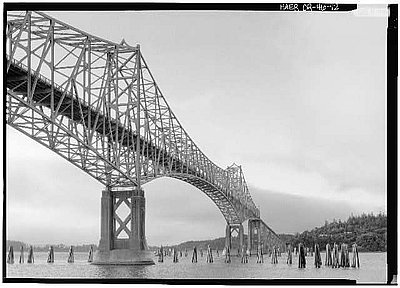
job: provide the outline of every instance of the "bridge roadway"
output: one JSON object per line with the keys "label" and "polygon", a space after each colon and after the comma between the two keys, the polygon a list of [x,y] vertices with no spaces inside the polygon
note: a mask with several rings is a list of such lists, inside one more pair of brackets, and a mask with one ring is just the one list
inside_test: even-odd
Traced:
{"label": "bridge roadway", "polygon": [[[241,223],[246,219],[243,219],[243,205],[240,200],[222,191],[224,187],[219,187],[207,178],[206,172],[196,170],[169,154],[164,150],[140,138],[140,151],[144,151],[144,155],[146,155],[153,160],[156,155],[160,158],[160,164],[166,168],[172,163],[172,173],[167,176],[178,179],[188,183],[196,187],[205,193],[208,197],[212,199],[224,216],[228,223]],[[105,135],[109,140],[114,138],[109,135],[118,135],[118,141],[126,147],[130,141],[130,147],[136,147],[136,133],[128,130],[114,119],[109,119],[79,99],[73,97],[68,91],[63,99],[63,90],[55,85],[54,92],[54,107],[60,106],[59,113],[71,119],[76,122],[96,131],[101,135]],[[7,74],[7,88],[19,95],[26,95],[27,87],[28,69],[21,64],[16,64],[13,60]],[[33,100],[36,106],[44,106],[51,109],[51,81],[40,75],[33,96]],[[248,214],[246,218],[260,218],[251,209],[247,209]],[[148,177],[144,183],[149,182],[155,178]],[[32,70],[32,83],[35,76]],[[82,120],[80,108],[84,116]],[[88,125],[92,125],[97,122],[96,127]]]}

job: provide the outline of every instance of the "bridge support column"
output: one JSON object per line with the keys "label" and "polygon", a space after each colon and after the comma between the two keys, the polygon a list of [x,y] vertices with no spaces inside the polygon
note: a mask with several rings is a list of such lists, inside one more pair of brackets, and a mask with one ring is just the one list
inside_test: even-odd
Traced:
{"label": "bridge support column", "polygon": [[98,249],[94,255],[93,264],[98,264],[135,265],[141,265],[154,264],[151,253],[148,249],[145,236],[145,202],[144,191],[136,189],[120,191],[113,191],[108,189],[102,192],[101,207],[101,236]]}
{"label": "bridge support column", "polygon": [[228,224],[226,225],[225,238],[225,247],[229,247],[231,250],[232,246],[232,234],[235,230],[238,234],[239,240],[239,251],[242,251],[242,249],[244,242],[244,232],[243,225],[241,224]]}
{"label": "bridge support column", "polygon": [[229,247],[231,249],[232,244],[231,241],[231,227],[228,223],[226,226],[225,237],[225,247]]}
{"label": "bridge support column", "polygon": [[248,245],[247,243],[247,248],[250,252],[252,254],[256,253],[258,247],[261,243],[261,220],[257,219],[249,219],[248,222],[248,235],[247,239]]}
{"label": "bridge support column", "polygon": [[103,190],[102,192],[101,203],[101,232],[99,244],[99,247],[98,247],[100,251],[110,251],[112,248],[111,244],[112,244],[111,240],[112,222],[112,201],[111,194],[109,190]]}

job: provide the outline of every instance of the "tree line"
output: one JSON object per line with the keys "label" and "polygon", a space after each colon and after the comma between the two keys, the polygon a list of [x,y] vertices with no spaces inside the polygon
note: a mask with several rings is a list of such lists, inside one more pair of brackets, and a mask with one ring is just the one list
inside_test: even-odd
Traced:
{"label": "tree line", "polygon": [[358,247],[359,251],[370,252],[383,252],[387,251],[387,216],[382,213],[375,215],[373,213],[367,214],[364,213],[356,217],[352,215],[345,221],[337,220],[335,219],[331,222],[325,221],[324,225],[320,227],[316,227],[310,231],[305,231],[301,233],[296,233],[295,235],[285,234],[280,235],[281,239],[288,244],[295,245],[302,243],[307,247],[312,247],[317,243],[323,250],[327,243],[331,244],[336,243],[338,244],[343,243],[352,244],[356,243]]}

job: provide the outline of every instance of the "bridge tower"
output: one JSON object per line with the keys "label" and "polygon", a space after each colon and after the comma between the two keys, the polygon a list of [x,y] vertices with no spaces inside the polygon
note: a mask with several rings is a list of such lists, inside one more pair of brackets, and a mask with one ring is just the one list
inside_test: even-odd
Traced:
{"label": "bridge tower", "polygon": [[145,202],[144,191],[138,187],[130,190],[116,191],[109,189],[102,191],[101,206],[101,235],[98,249],[94,256],[93,264],[115,264],[134,265],[139,264],[143,265],[150,264],[154,264],[151,253],[148,249],[145,234]]}
{"label": "bridge tower", "polygon": [[229,222],[226,226],[225,241],[225,247],[229,247],[231,251],[232,245],[232,233],[236,231],[238,235],[239,239],[239,251],[242,251],[242,249],[244,242],[244,232],[243,225],[241,224],[229,224]]}
{"label": "bridge tower", "polygon": [[[248,227],[247,248],[250,252],[250,254],[255,253],[257,252],[258,246],[262,244],[261,232],[261,228],[262,222],[261,224],[261,219],[249,219],[248,222]],[[262,248],[265,249],[265,248],[266,247]]]}

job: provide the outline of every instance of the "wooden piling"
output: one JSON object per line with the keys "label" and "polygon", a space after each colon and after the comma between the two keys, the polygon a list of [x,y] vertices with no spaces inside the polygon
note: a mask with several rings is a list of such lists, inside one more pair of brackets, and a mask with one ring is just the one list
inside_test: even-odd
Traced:
{"label": "wooden piling", "polygon": [[359,256],[358,253],[357,245],[355,242],[352,246],[352,262],[351,267],[356,268],[360,268]]}
{"label": "wooden piling", "polygon": [[30,263],[34,263],[34,258],[33,249],[32,245],[30,245],[29,252],[28,251],[28,256],[27,263],[32,264]]}
{"label": "wooden piling", "polygon": [[225,249],[226,253],[225,251],[225,263],[231,263],[231,260],[230,249],[228,245]]}
{"label": "wooden piling", "polygon": [[262,246],[260,245],[258,245],[257,250],[257,263],[264,263],[263,256]]}
{"label": "wooden piling", "polygon": [[217,248],[216,251],[217,257],[219,257],[219,250]]}
{"label": "wooden piling", "polygon": [[74,263],[74,257],[73,246],[70,246],[69,253],[68,251],[68,256],[67,263]]}
{"label": "wooden piling", "polygon": [[298,253],[297,247],[294,247],[294,252],[296,257]]}
{"label": "wooden piling", "polygon": [[173,263],[178,263],[178,254],[176,248],[173,248]]}
{"label": "wooden piling", "polygon": [[182,251],[180,249],[179,253],[179,257],[182,258]]}
{"label": "wooden piling", "polygon": [[341,267],[345,267],[345,257],[344,244],[343,244],[341,245],[340,246],[340,251],[339,256],[340,254],[339,261],[339,266]]}
{"label": "wooden piling", "polygon": [[289,243],[288,247],[287,256],[287,264],[291,265],[292,263],[292,247]]}
{"label": "wooden piling", "polygon": [[197,250],[196,245],[193,250],[192,258],[191,262],[192,260],[192,263],[197,263]]}
{"label": "wooden piling", "polygon": [[322,264],[322,262],[320,252],[319,244],[315,244],[315,250],[314,248],[315,253],[314,260],[314,264],[316,268],[320,268]]}
{"label": "wooden piling", "polygon": [[89,250],[88,257],[88,262],[91,263],[93,262],[93,246],[91,245]]}
{"label": "wooden piling", "polygon": [[10,264],[14,264],[14,255],[13,246],[11,246],[10,245],[7,259],[7,263]]}
{"label": "wooden piling", "polygon": [[278,264],[278,258],[279,252],[277,247],[275,246],[274,245],[271,259],[271,264]]}
{"label": "wooden piling", "polygon": [[207,255],[206,262],[209,263],[213,263],[213,259],[212,250],[210,247],[210,245],[208,245],[207,250]]}
{"label": "wooden piling", "polygon": [[346,260],[346,266],[344,267],[350,267],[350,257],[347,243],[346,246],[345,252]]}
{"label": "wooden piling", "polygon": [[343,244],[341,245],[340,258],[340,267],[350,267],[349,258],[348,250],[347,245],[348,244]]}
{"label": "wooden piling", "polygon": [[24,248],[22,244],[20,250],[20,255],[19,262],[20,264],[24,263]]}
{"label": "wooden piling", "polygon": [[161,246],[158,252],[158,262],[162,263],[164,259],[164,251],[162,246]]}
{"label": "wooden piling", "polygon": [[48,253],[47,263],[54,263],[54,250],[53,246],[50,246]]}
{"label": "wooden piling", "polygon": [[325,262],[325,266],[329,266],[328,267],[332,265],[332,255],[330,244],[328,244],[330,243],[326,244],[326,249]]}
{"label": "wooden piling", "polygon": [[332,253],[332,268],[338,268],[340,267],[339,258],[339,254],[338,245],[335,243],[334,242]]}
{"label": "wooden piling", "polygon": [[189,256],[188,255],[187,248],[185,248],[185,257]]}
{"label": "wooden piling", "polygon": [[200,256],[203,257],[203,251],[201,247],[200,250]]}
{"label": "wooden piling", "polygon": [[298,268],[306,268],[306,253],[305,249],[306,250],[302,243],[300,243],[299,246],[299,261]]}
{"label": "wooden piling", "polygon": [[248,263],[248,259],[247,252],[244,246],[242,246],[241,257],[241,263]]}

